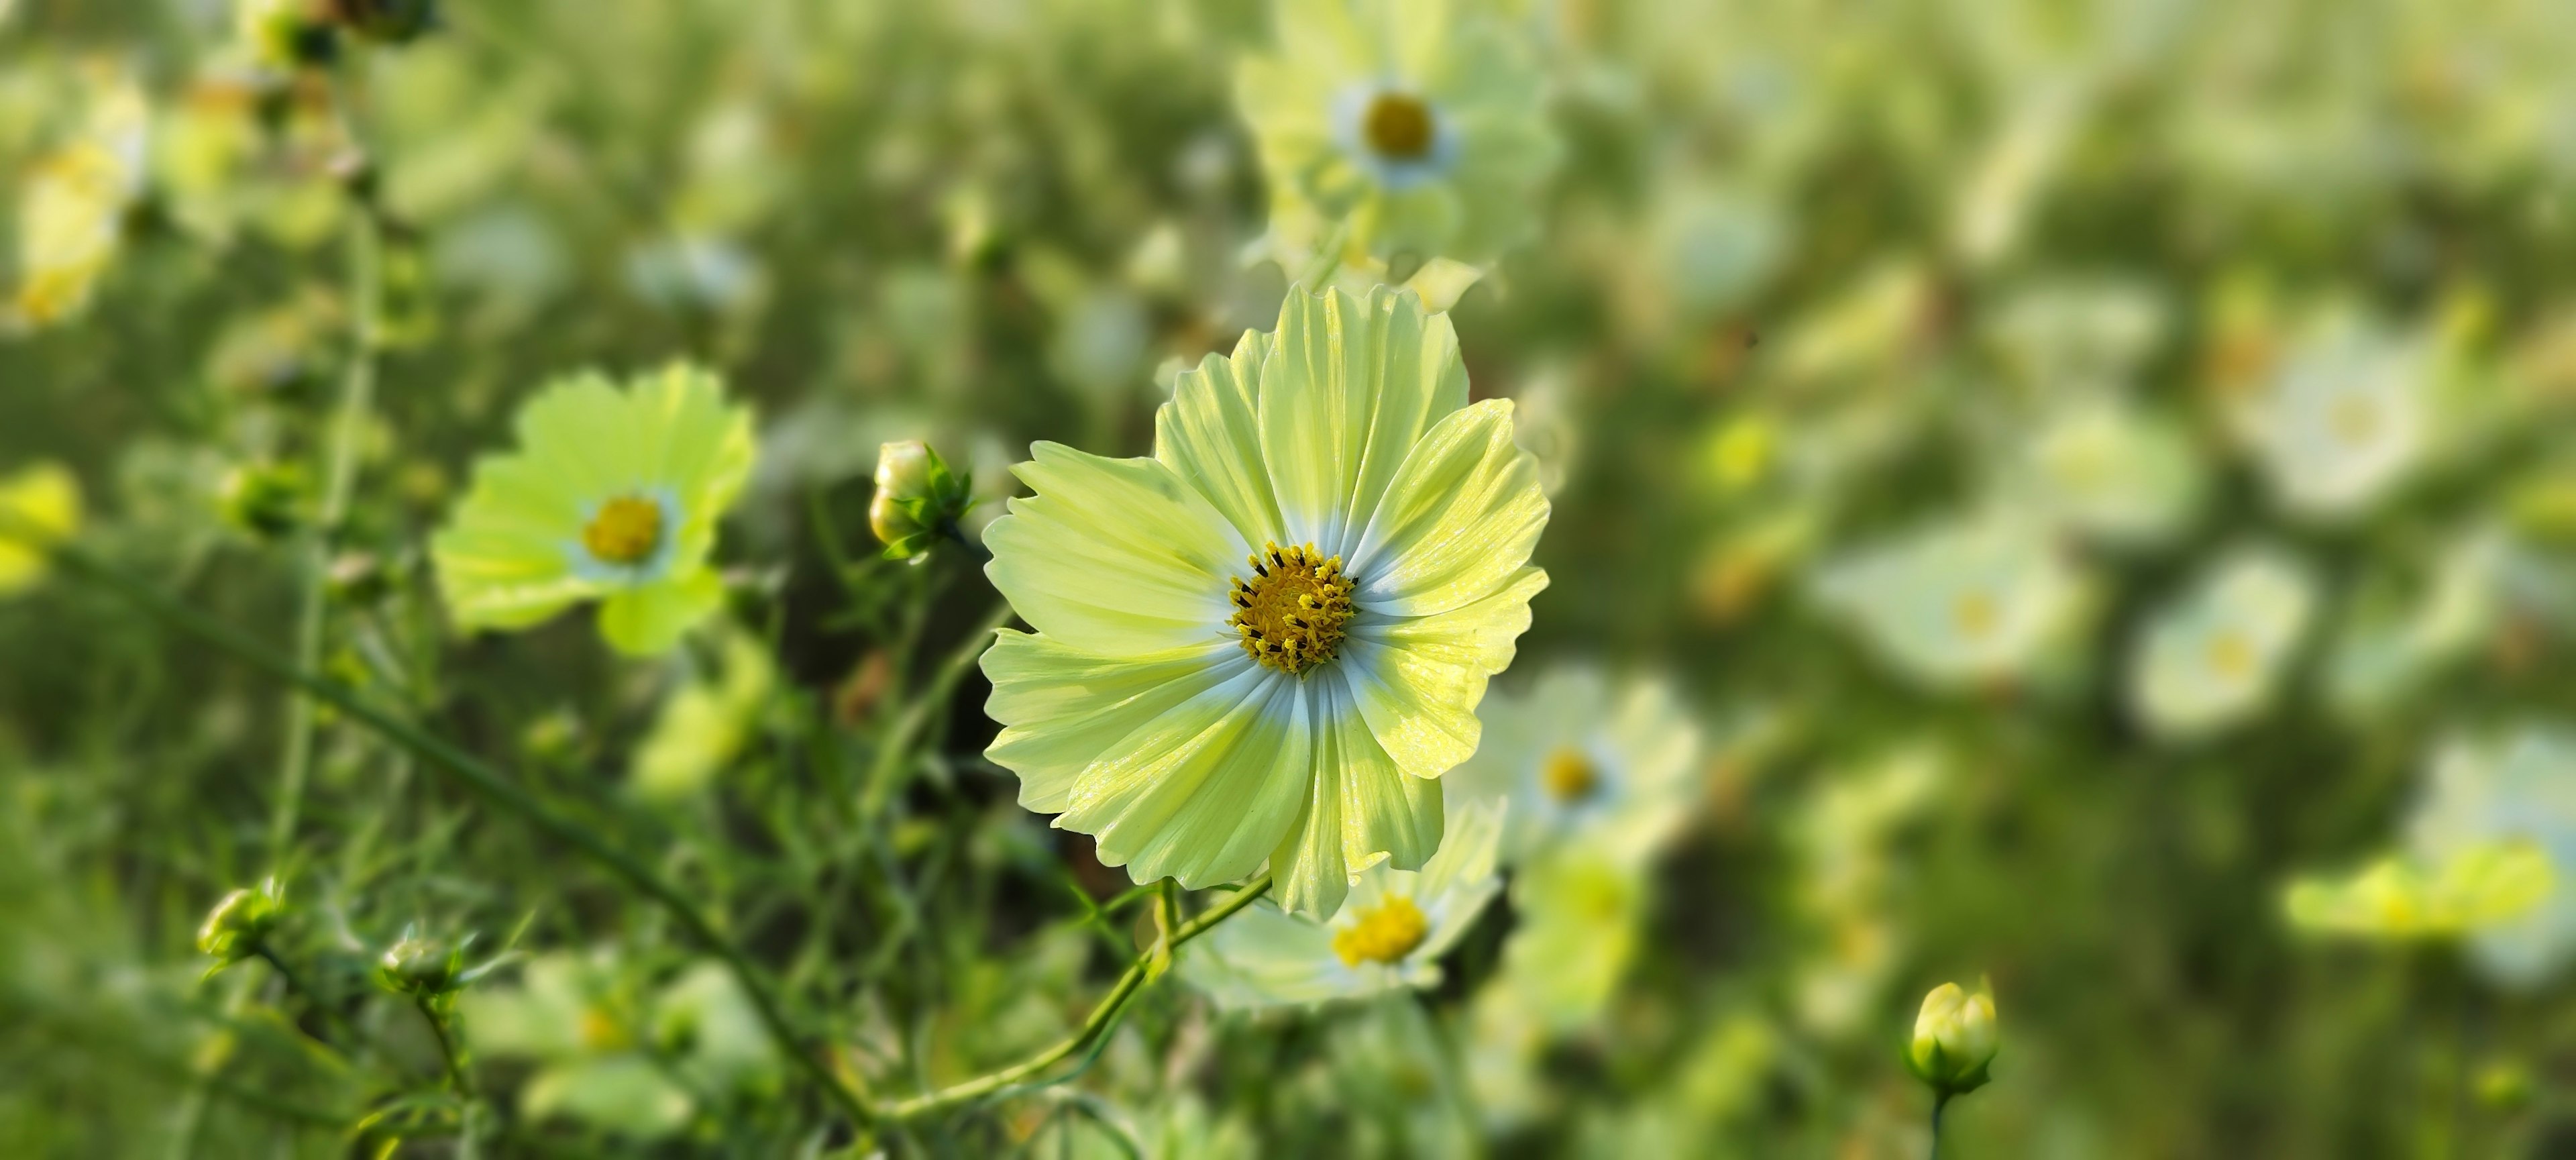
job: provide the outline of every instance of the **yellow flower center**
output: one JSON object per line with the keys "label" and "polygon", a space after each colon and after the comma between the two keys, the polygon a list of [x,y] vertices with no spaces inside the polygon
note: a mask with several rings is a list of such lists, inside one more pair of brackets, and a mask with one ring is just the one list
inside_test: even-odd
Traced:
{"label": "yellow flower center", "polygon": [[1960,596],[1954,603],[1953,616],[1958,629],[1968,637],[1985,637],[1995,628],[1997,613],[1993,600],[1983,593],[1971,592]]}
{"label": "yellow flower center", "polygon": [[1379,906],[1358,911],[1354,923],[1336,930],[1333,939],[1333,950],[1347,966],[1356,967],[1365,961],[1394,965],[1421,945],[1428,933],[1427,918],[1407,896],[1390,895]]}
{"label": "yellow flower center", "polygon": [[1541,786],[1559,803],[1573,803],[1588,797],[1597,789],[1600,781],[1599,770],[1584,754],[1570,747],[1557,749],[1546,758],[1540,769]]}
{"label": "yellow flower center", "polygon": [[2379,410],[2372,400],[2362,397],[2347,397],[2337,401],[2330,415],[2330,421],[2336,435],[2347,445],[2362,446],[2372,441],[2382,424]]}
{"label": "yellow flower center", "polygon": [[2229,631],[2216,636],[2208,645],[2207,661],[2211,668],[2221,676],[2231,679],[2241,679],[2250,673],[2253,665],[2252,646],[2240,635]]}
{"label": "yellow flower center", "polygon": [[622,495],[603,504],[583,532],[583,544],[596,559],[610,564],[633,565],[649,557],[659,544],[662,533],[662,515],[659,506],[649,499]]}
{"label": "yellow flower center", "polygon": [[1230,599],[1236,610],[1227,623],[1238,632],[1243,649],[1262,664],[1295,676],[1334,657],[1353,609],[1350,597],[1356,585],[1342,574],[1340,556],[1325,557],[1312,544],[1284,549],[1272,542],[1263,552],[1247,558],[1255,574],[1251,580],[1233,579]]}
{"label": "yellow flower center", "polygon": [[1428,155],[1433,141],[1434,125],[1430,108],[1420,99],[1409,95],[1389,92],[1376,96],[1365,112],[1362,124],[1363,136],[1368,146],[1380,156],[1398,160],[1418,160]]}
{"label": "yellow flower center", "polygon": [[582,1046],[590,1051],[604,1053],[622,1050],[631,1045],[631,1041],[623,1025],[602,1007],[592,1006],[583,1011],[579,1021],[577,1035]]}

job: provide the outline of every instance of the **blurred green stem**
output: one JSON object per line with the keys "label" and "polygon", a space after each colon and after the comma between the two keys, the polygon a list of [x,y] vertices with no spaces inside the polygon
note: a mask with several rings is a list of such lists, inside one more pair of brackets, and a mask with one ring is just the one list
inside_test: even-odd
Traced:
{"label": "blurred green stem", "polygon": [[493,805],[518,816],[610,872],[666,909],[698,944],[719,957],[745,989],[770,1037],[853,1119],[864,1125],[874,1119],[865,1101],[790,1027],[779,995],[769,981],[689,897],[629,853],[609,843],[592,826],[552,809],[499,771],[448,742],[372,704],[344,686],[297,664],[255,639],[67,545],[55,549],[55,564],[125,599],[156,620],[226,652],[256,670],[312,695],[452,776]]}
{"label": "blurred green stem", "polygon": [[476,1098],[474,1085],[466,1068],[459,1035],[452,1023],[452,1012],[442,1009],[442,1000],[425,995],[415,996],[415,1006],[429,1025],[440,1049],[448,1081],[455,1094],[468,1101]]}
{"label": "blurred green stem", "polygon": [[1173,951],[1243,909],[1271,889],[1273,877],[1266,872],[1209,911],[1173,930],[1164,944],[1139,955],[1073,1036],[1029,1060],[925,1095],[898,1102],[884,1110],[885,1119],[898,1123],[941,1112],[994,1094],[1028,1080],[1093,1045],[1112,1031],[1125,1006],[1143,986],[1156,950]]}
{"label": "blurred green stem", "polygon": [[1941,1137],[1944,1111],[1951,1097],[1947,1093],[1937,1094],[1930,1115],[1930,1128],[1931,1142],[1928,1160],[1939,1160],[1941,1152]]}

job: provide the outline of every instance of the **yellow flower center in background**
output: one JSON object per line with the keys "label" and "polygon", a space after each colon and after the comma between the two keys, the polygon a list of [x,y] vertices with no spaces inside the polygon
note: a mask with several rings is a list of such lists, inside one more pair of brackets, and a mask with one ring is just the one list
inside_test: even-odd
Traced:
{"label": "yellow flower center in background", "polygon": [[1597,789],[1600,781],[1599,770],[1584,754],[1570,747],[1558,748],[1546,758],[1540,768],[1540,783],[1551,797],[1562,803],[1572,803],[1588,797]]}
{"label": "yellow flower center in background", "polygon": [[1335,930],[1333,950],[1347,966],[1356,967],[1362,962],[1397,963],[1421,945],[1428,933],[1427,920],[1418,907],[1405,896],[1390,896],[1377,906],[1358,911],[1352,924]]}
{"label": "yellow flower center in background", "polygon": [[1253,580],[1233,579],[1230,600],[1237,610],[1227,623],[1238,632],[1243,649],[1262,664],[1294,676],[1333,658],[1353,609],[1350,598],[1355,586],[1341,571],[1341,557],[1324,557],[1312,544],[1284,549],[1272,542],[1260,553],[1247,558],[1255,574]]}
{"label": "yellow flower center in background", "polygon": [[631,1046],[631,1040],[624,1026],[603,1007],[593,1006],[583,1011],[579,1021],[577,1035],[582,1046],[590,1051],[604,1053],[619,1051]]}
{"label": "yellow flower center in background", "polygon": [[2330,421],[2337,436],[2346,444],[2357,446],[2369,444],[2378,433],[2381,423],[2379,410],[2370,398],[2348,397],[2337,401],[2330,416]]}
{"label": "yellow flower center in background", "polygon": [[1391,92],[1378,95],[1365,111],[1362,124],[1363,136],[1368,146],[1380,156],[1400,160],[1418,160],[1428,155],[1433,141],[1434,128],[1431,110],[1424,102],[1413,96]]}
{"label": "yellow flower center in background", "polygon": [[2207,659],[2210,667],[2220,675],[2232,679],[2240,679],[2249,674],[2253,666],[2252,646],[2240,635],[2229,631],[2219,635],[2209,643]]}
{"label": "yellow flower center in background", "polygon": [[662,533],[662,515],[659,506],[651,500],[633,496],[620,496],[604,503],[583,532],[583,544],[596,559],[610,564],[631,565],[647,559],[659,544]]}
{"label": "yellow flower center in background", "polygon": [[1963,634],[1972,637],[1983,637],[1994,629],[1997,617],[1997,612],[1993,601],[1983,593],[1971,592],[1960,596],[1954,603],[1953,614],[1956,625]]}

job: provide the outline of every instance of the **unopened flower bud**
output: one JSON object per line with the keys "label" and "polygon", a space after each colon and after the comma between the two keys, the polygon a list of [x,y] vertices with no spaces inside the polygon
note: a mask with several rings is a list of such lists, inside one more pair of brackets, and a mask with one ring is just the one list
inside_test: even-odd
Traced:
{"label": "unopened flower bud", "polygon": [[454,990],[463,972],[463,945],[450,945],[442,940],[414,935],[408,931],[385,952],[379,962],[379,978],[389,990],[416,997],[436,997]]}
{"label": "unopened flower bud", "polygon": [[1989,1065],[1999,1049],[1999,1032],[1995,1006],[1987,984],[1972,994],[1954,983],[1944,983],[1924,997],[1906,1059],[1912,1072],[1943,1097],[1965,1094],[1987,1083]]}
{"label": "unopened flower bud", "polygon": [[966,483],[953,474],[936,451],[917,439],[883,444],[875,474],[876,492],[869,509],[871,529],[885,546],[885,558],[909,560],[922,559],[939,539],[954,534],[955,524],[971,504]]}
{"label": "unopened flower bud", "polygon": [[218,960],[218,967],[253,956],[274,929],[282,911],[282,900],[276,880],[272,878],[256,888],[235,889],[221,899],[209,913],[199,933],[197,942],[200,951]]}
{"label": "unopened flower bud", "polygon": [[289,534],[305,521],[310,493],[305,474],[297,465],[282,463],[241,464],[230,471],[222,482],[217,502],[223,519],[230,525],[257,538],[276,538]]}

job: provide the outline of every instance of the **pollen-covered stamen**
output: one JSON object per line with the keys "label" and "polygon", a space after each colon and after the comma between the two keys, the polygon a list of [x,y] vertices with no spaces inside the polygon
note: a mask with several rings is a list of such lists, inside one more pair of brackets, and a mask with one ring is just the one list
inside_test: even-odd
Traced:
{"label": "pollen-covered stamen", "polygon": [[659,505],[649,499],[635,496],[620,496],[609,500],[601,506],[583,532],[583,543],[593,557],[605,563],[620,565],[633,565],[648,559],[659,545],[662,534],[662,513]]}
{"label": "pollen-covered stamen", "polygon": [[1356,967],[1365,962],[1392,964],[1399,962],[1425,942],[1428,931],[1427,918],[1411,899],[1400,895],[1389,895],[1378,906],[1355,910],[1354,921],[1335,930],[1332,942],[1335,953],[1347,966]]}
{"label": "pollen-covered stamen", "polygon": [[1367,147],[1382,157],[1400,161],[1417,161],[1430,153],[1435,132],[1432,110],[1421,99],[1404,93],[1389,92],[1376,95],[1364,112],[1361,127]]}
{"label": "pollen-covered stamen", "polygon": [[1254,577],[1233,579],[1229,599],[1235,609],[1227,624],[1238,632],[1243,649],[1263,665],[1294,675],[1334,658],[1352,612],[1353,582],[1343,574],[1340,556],[1326,557],[1312,545],[1283,548],[1274,543],[1248,559]]}

